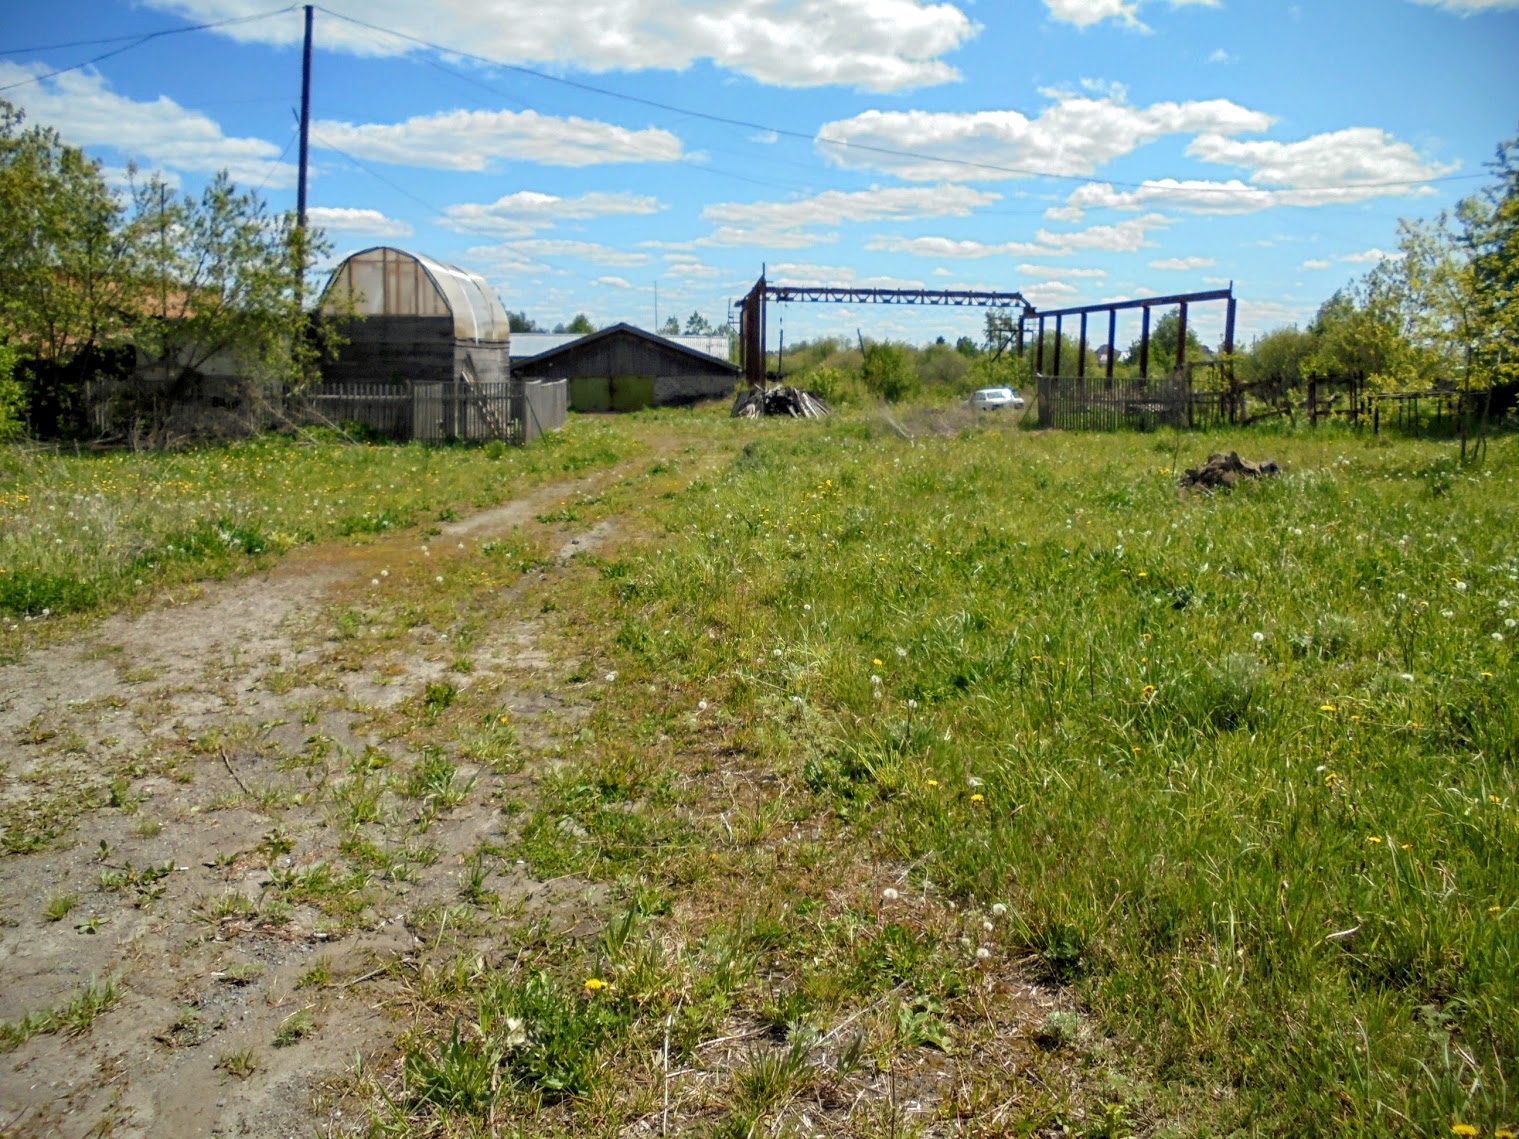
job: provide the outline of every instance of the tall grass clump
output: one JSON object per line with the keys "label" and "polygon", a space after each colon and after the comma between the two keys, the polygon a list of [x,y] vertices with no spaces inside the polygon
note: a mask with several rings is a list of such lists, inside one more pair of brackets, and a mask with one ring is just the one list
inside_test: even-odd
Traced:
{"label": "tall grass clump", "polygon": [[[957,437],[902,440],[846,419],[829,424],[762,424],[726,475],[668,504],[660,546],[632,557],[606,598],[622,634],[616,664],[630,692],[644,679],[677,678],[742,724],[756,761],[780,769],[871,861],[907,867],[911,884],[975,906],[1006,906],[1000,948],[1034,961],[1047,984],[1067,987],[1111,1033],[1146,1090],[1145,1114],[1183,1134],[1446,1134],[1459,1122],[1493,1133],[1519,1117],[1514,1081],[1519,1041],[1519,783],[1519,449],[1509,437],[1493,441],[1485,468],[1455,471],[1437,495],[1422,475],[1442,452],[1437,444],[1367,439],[1329,429],[1256,438],[1068,435],[973,429]],[[1266,448],[1287,473],[1218,494],[1181,495],[1172,469],[1218,450]]]}

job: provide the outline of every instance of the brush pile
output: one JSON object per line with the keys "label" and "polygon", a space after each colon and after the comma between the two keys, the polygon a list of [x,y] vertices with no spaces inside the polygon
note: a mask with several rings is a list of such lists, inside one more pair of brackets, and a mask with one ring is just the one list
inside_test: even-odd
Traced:
{"label": "brush pile", "polygon": [[1231,452],[1227,455],[1215,453],[1203,464],[1197,468],[1186,470],[1180,478],[1180,485],[1185,488],[1200,487],[1207,489],[1230,488],[1243,476],[1255,477],[1278,474],[1282,470],[1275,460],[1264,460],[1259,463],[1241,459],[1237,452]]}
{"label": "brush pile", "polygon": [[740,392],[736,398],[731,413],[731,417],[750,418],[779,415],[801,418],[822,418],[831,414],[831,408],[821,399],[811,392],[784,385],[765,388],[750,388]]}

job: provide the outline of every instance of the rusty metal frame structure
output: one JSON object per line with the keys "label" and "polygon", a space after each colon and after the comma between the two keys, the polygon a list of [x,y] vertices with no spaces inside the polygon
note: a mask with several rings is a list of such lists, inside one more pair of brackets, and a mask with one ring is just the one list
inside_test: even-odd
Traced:
{"label": "rusty metal frame structure", "polygon": [[1179,307],[1179,323],[1176,368],[1186,367],[1186,340],[1189,305],[1224,300],[1226,307],[1223,352],[1227,355],[1233,353],[1237,303],[1232,282],[1227,288],[1207,291],[1102,303],[1046,311],[1026,310],[1020,320],[1018,339],[1021,351],[1024,340],[1024,321],[1037,320],[1035,374],[1045,375],[1045,342],[1046,320],[1054,319],[1054,345],[1049,375],[1060,377],[1064,318],[1080,317],[1076,379],[1085,378],[1089,317],[1094,314],[1107,314],[1107,355],[1105,363],[1105,379],[1111,381],[1114,377],[1116,321],[1119,310],[1142,309],[1140,349],[1140,379],[1149,379],[1150,316],[1153,308]]}
{"label": "rusty metal frame structure", "polygon": [[739,304],[741,365],[745,378],[751,387],[762,387],[766,380],[766,302],[772,300],[781,303],[799,302],[909,304],[961,307],[1018,308],[1020,336],[1024,320],[1035,311],[1020,293],[964,290],[897,289],[818,286],[787,286],[770,284],[762,272],[760,278]]}

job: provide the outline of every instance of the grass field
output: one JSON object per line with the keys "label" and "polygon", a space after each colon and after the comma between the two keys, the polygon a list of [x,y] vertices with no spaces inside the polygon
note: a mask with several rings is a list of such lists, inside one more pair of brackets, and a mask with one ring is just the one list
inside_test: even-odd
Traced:
{"label": "grass field", "polygon": [[[311,483],[272,495],[273,481],[210,484],[224,457],[12,460],[4,568],[58,575],[46,542],[77,542],[100,608],[125,599],[130,564],[52,516],[86,502],[99,520],[124,484],[187,483],[176,520],[159,526],[139,492],[139,542],[231,520],[307,542],[340,535],[355,517],[404,525],[509,494],[511,478],[636,453],[640,431],[689,432],[730,457],[669,493],[618,492],[591,510],[621,514],[627,540],[605,556],[579,557],[534,604],[557,615],[589,712],[544,765],[517,749],[533,779],[497,801],[507,838],[478,848],[459,888],[477,923],[490,911],[489,867],[522,863],[535,879],[607,884],[601,926],[576,937],[513,925],[497,957],[469,949],[407,975],[409,1029],[356,1073],[372,1134],[809,1134],[1510,1136],[1519,1122],[1519,962],[1519,439],[1498,437],[1479,466],[1453,463],[1453,445],[1339,431],[1107,436],[1025,432],[999,422],[905,440],[866,414],[825,422],[732,423],[720,416],[648,414],[615,429],[579,421],[558,445],[504,456],[380,448],[321,452]],[[1178,494],[1175,474],[1216,448],[1279,459],[1286,473],[1220,494]],[[467,693],[445,710],[418,699],[408,739],[446,768],[458,723],[496,720]],[[465,619],[469,575],[452,573],[433,604]],[[227,463],[286,453],[284,443],[232,448]],[[400,791],[426,799],[422,760]]]}
{"label": "grass field", "polygon": [[26,621],[110,608],[146,591],[234,571],[298,546],[350,536],[392,532],[497,503],[549,476],[608,465],[628,452],[629,440],[607,428],[583,422],[535,448],[347,445],[311,436],[270,436],[224,446],[169,453],[58,453],[11,447],[0,450],[0,621],[14,651],[16,627]]}

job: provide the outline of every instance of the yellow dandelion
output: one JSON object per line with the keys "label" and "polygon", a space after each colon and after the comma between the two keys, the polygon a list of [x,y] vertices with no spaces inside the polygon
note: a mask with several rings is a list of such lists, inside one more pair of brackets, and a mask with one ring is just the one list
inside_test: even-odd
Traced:
{"label": "yellow dandelion", "polygon": [[1480,1133],[1477,1127],[1468,1123],[1460,1122],[1452,1125],[1451,1132],[1453,1135],[1470,1137],[1479,1135]]}
{"label": "yellow dandelion", "polygon": [[1516,1139],[1515,1131],[1507,1128],[1500,1128],[1495,1133],[1495,1139]]}
{"label": "yellow dandelion", "polygon": [[984,796],[980,793],[975,793],[970,796],[970,801],[978,803],[984,801]]}
{"label": "yellow dandelion", "polygon": [[1380,844],[1384,841],[1380,836],[1374,835],[1367,836],[1367,842],[1373,844]]}
{"label": "yellow dandelion", "polygon": [[1337,773],[1330,771],[1324,777],[1324,782],[1326,787],[1333,787],[1341,780]]}
{"label": "yellow dandelion", "polygon": [[939,786],[939,781],[935,779],[928,779],[926,784],[930,787],[935,787]]}
{"label": "yellow dandelion", "polygon": [[1327,713],[1334,713],[1338,712],[1338,707],[1333,704],[1325,703],[1320,706],[1320,711]]}
{"label": "yellow dandelion", "polygon": [[1154,685],[1146,685],[1142,691],[1142,697],[1147,700],[1153,696],[1156,690]]}
{"label": "yellow dandelion", "polygon": [[1500,912],[1501,906],[1495,904],[1488,907],[1488,912],[1493,913]]}
{"label": "yellow dandelion", "polygon": [[584,987],[586,991],[593,994],[608,987],[608,983],[603,979],[596,977],[590,977],[585,980]]}
{"label": "yellow dandelion", "polygon": [[1412,843],[1401,843],[1399,845],[1401,850],[1412,850]]}

